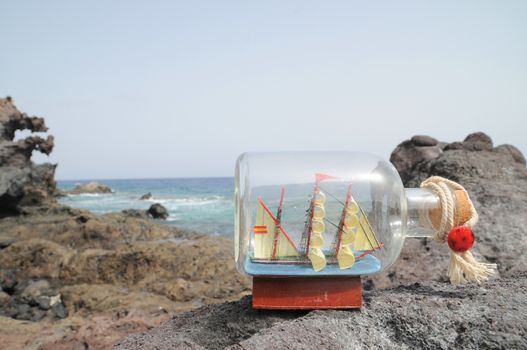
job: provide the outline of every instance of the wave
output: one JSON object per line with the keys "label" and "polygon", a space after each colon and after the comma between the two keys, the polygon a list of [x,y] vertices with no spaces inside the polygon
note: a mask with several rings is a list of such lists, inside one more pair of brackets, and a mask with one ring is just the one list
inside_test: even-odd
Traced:
{"label": "wave", "polygon": [[148,202],[155,203],[165,203],[170,201],[170,199],[161,199],[152,197],[153,198],[146,199],[142,201]]}
{"label": "wave", "polygon": [[110,196],[114,194],[113,192],[111,193],[89,193],[71,194],[67,194],[67,197],[79,198],[80,197],[97,197]]}
{"label": "wave", "polygon": [[147,202],[154,203],[167,204],[196,206],[213,204],[228,200],[224,197],[220,196],[210,196],[208,197],[200,197],[168,198],[151,198],[145,201]]}
{"label": "wave", "polygon": [[198,206],[214,204],[221,202],[223,201],[221,200],[195,200],[190,199],[186,200],[176,200],[170,201],[173,203],[177,205],[192,206]]}

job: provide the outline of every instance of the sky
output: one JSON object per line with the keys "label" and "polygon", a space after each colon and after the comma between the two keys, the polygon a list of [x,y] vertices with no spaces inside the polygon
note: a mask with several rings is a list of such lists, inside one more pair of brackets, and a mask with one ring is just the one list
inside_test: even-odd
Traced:
{"label": "sky", "polygon": [[0,96],[12,96],[20,111],[43,117],[55,138],[55,149],[50,157],[36,156],[35,160],[58,163],[57,179],[89,179],[233,176],[236,157],[246,151],[345,150],[370,152],[387,158],[398,143],[416,134],[427,134],[446,142],[461,140],[470,132],[483,131],[491,136],[496,144],[511,143],[527,155],[527,1],[196,1],[0,1]]}

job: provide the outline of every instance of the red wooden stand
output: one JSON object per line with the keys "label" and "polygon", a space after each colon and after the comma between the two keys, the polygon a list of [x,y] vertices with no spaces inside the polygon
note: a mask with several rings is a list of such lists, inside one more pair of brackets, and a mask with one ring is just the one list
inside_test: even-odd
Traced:
{"label": "red wooden stand", "polygon": [[257,277],[253,277],[253,295],[252,300],[254,309],[345,309],[360,308],[362,305],[362,286],[360,277]]}

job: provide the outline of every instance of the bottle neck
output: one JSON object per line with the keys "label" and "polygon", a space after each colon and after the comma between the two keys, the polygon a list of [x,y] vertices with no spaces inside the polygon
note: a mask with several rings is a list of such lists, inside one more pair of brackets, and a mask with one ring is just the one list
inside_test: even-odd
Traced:
{"label": "bottle neck", "polygon": [[415,238],[420,238],[427,237],[432,238],[435,236],[438,219],[440,220],[441,214],[441,205],[439,197],[434,192],[427,189],[417,188],[406,188],[405,192],[407,203],[407,228],[406,237]]}

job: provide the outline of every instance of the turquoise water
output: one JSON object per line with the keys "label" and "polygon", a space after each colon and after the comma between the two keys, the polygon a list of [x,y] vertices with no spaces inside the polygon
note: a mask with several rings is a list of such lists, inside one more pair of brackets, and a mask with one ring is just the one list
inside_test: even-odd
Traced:
{"label": "turquoise water", "polygon": [[[63,204],[78,208],[86,209],[99,214],[114,212],[132,208],[139,209],[146,209],[153,203],[160,203],[168,209],[170,215],[166,222],[182,228],[193,230],[203,233],[216,234],[232,237],[233,231],[233,200],[234,178],[176,178],[174,179],[145,179],[111,180],[96,180],[97,182],[110,186],[114,192],[110,194],[93,194],[71,195],[59,200]],[[70,190],[78,184],[90,182],[90,180],[58,181],[58,188],[65,190]],[[152,193],[153,199],[145,201],[138,198],[148,192]]]}

